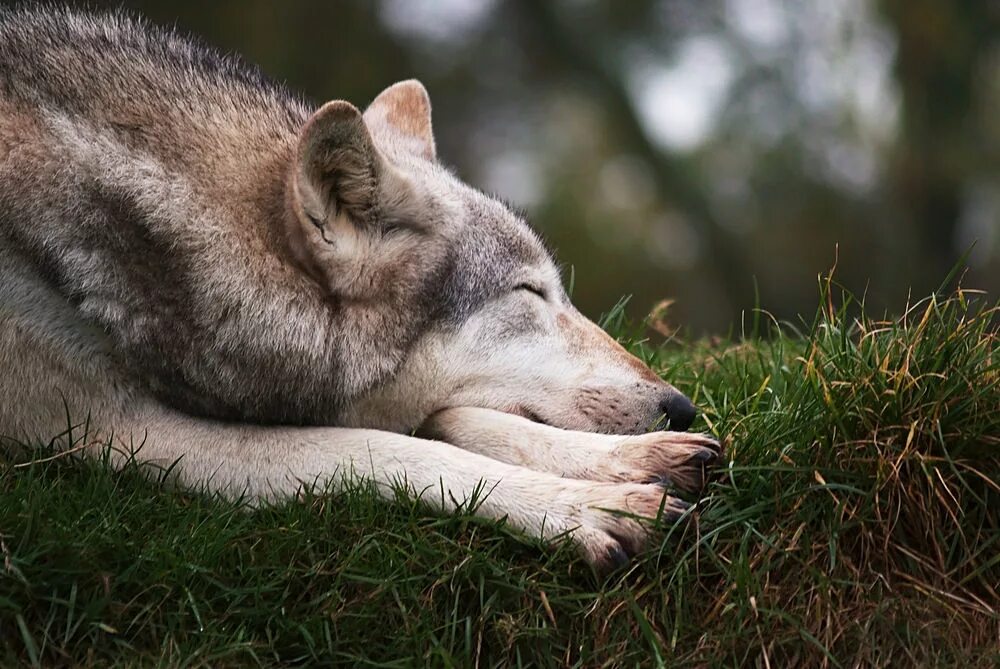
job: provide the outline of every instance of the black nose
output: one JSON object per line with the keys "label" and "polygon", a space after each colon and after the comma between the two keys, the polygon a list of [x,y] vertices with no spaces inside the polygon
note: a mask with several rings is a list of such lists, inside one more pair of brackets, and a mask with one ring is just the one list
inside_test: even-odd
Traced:
{"label": "black nose", "polygon": [[681,393],[674,391],[667,395],[661,400],[660,405],[661,412],[665,415],[668,420],[668,425],[667,429],[675,431],[686,431],[692,424],[697,414],[697,409],[689,399]]}

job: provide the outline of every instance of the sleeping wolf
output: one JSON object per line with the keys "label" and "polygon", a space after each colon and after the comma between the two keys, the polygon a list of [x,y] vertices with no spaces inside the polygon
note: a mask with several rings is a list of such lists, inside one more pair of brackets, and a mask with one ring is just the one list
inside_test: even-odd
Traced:
{"label": "sleeping wolf", "polygon": [[[110,442],[124,453],[141,443],[140,460],[173,468],[183,484],[228,494],[272,498],[294,495],[304,483],[342,483],[345,476],[370,477],[388,495],[401,483],[436,509],[449,510],[485,489],[476,511],[550,540],[570,535],[590,562],[600,567],[617,564],[642,547],[648,529],[633,516],[678,517],[686,507],[659,484],[696,491],[718,448],[709,437],[682,433],[696,417],[693,405],[572,307],[550,255],[526,223],[500,202],[464,184],[437,161],[427,92],[416,80],[397,83],[380,94],[363,113],[345,100],[314,107],[238,60],[122,14],[94,15],[38,8],[0,11],[0,432],[9,442],[50,441],[72,422],[88,422],[94,448]],[[674,431],[644,432],[665,417]]]}

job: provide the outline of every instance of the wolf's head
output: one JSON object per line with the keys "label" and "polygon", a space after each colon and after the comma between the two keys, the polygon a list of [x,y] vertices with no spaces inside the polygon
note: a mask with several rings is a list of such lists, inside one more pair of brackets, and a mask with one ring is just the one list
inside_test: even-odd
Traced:
{"label": "wolf's head", "polygon": [[[357,310],[361,323],[407,320],[405,351],[389,376],[351,403],[341,418],[345,424],[401,430],[415,427],[437,410],[460,406],[484,407],[514,413],[561,428],[624,434],[641,432],[664,421],[673,429],[687,429],[695,415],[694,405],[573,307],[552,258],[531,228],[505,205],[461,182],[437,162],[427,92],[417,81],[404,81],[385,90],[363,114],[345,101],[330,102],[313,115],[300,134],[288,190],[290,210],[294,212],[292,247],[299,261],[340,305]],[[375,349],[395,350],[400,341],[375,341]],[[387,329],[385,335],[376,328],[374,337],[399,338]],[[374,360],[355,360],[351,365],[375,364]]]}

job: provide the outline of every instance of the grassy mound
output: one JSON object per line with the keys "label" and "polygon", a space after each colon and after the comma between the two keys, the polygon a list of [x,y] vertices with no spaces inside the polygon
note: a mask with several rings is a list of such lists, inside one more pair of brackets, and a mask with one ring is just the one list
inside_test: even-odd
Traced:
{"label": "grassy mound", "polygon": [[309,663],[377,663],[381,666],[501,664],[843,666],[934,665],[993,666],[1000,661],[1000,367],[995,308],[968,291],[922,300],[896,320],[872,320],[826,283],[816,320],[798,327],[756,324],[739,340],[635,348],[706,411],[701,428],[724,438],[726,463],[689,522],[665,529],[662,540],[627,570],[600,580],[568,548],[552,551],[508,531],[503,525],[466,516],[434,518],[412,503],[386,504],[366,486],[248,513],[241,505],[177,491],[148,481],[135,471],[112,472],[98,463],[55,458],[43,450],[0,464],[0,663],[209,665]]}

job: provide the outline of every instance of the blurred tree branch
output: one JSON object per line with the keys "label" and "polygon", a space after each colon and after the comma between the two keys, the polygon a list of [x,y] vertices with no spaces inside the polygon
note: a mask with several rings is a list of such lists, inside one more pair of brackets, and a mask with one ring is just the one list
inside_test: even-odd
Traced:
{"label": "blurred tree branch", "polygon": [[548,0],[515,0],[515,5],[532,28],[538,48],[543,49],[569,72],[573,72],[596,90],[617,124],[627,148],[646,162],[651,170],[659,192],[667,204],[682,213],[696,228],[708,251],[701,263],[712,267],[731,306],[736,308],[753,302],[752,273],[746,261],[746,254],[740,250],[733,235],[724,229],[712,209],[709,199],[687,165],[658,147],[641,121],[638,112],[625,84],[623,74],[616,69],[607,53],[596,47],[593,40],[585,40],[557,16]]}

